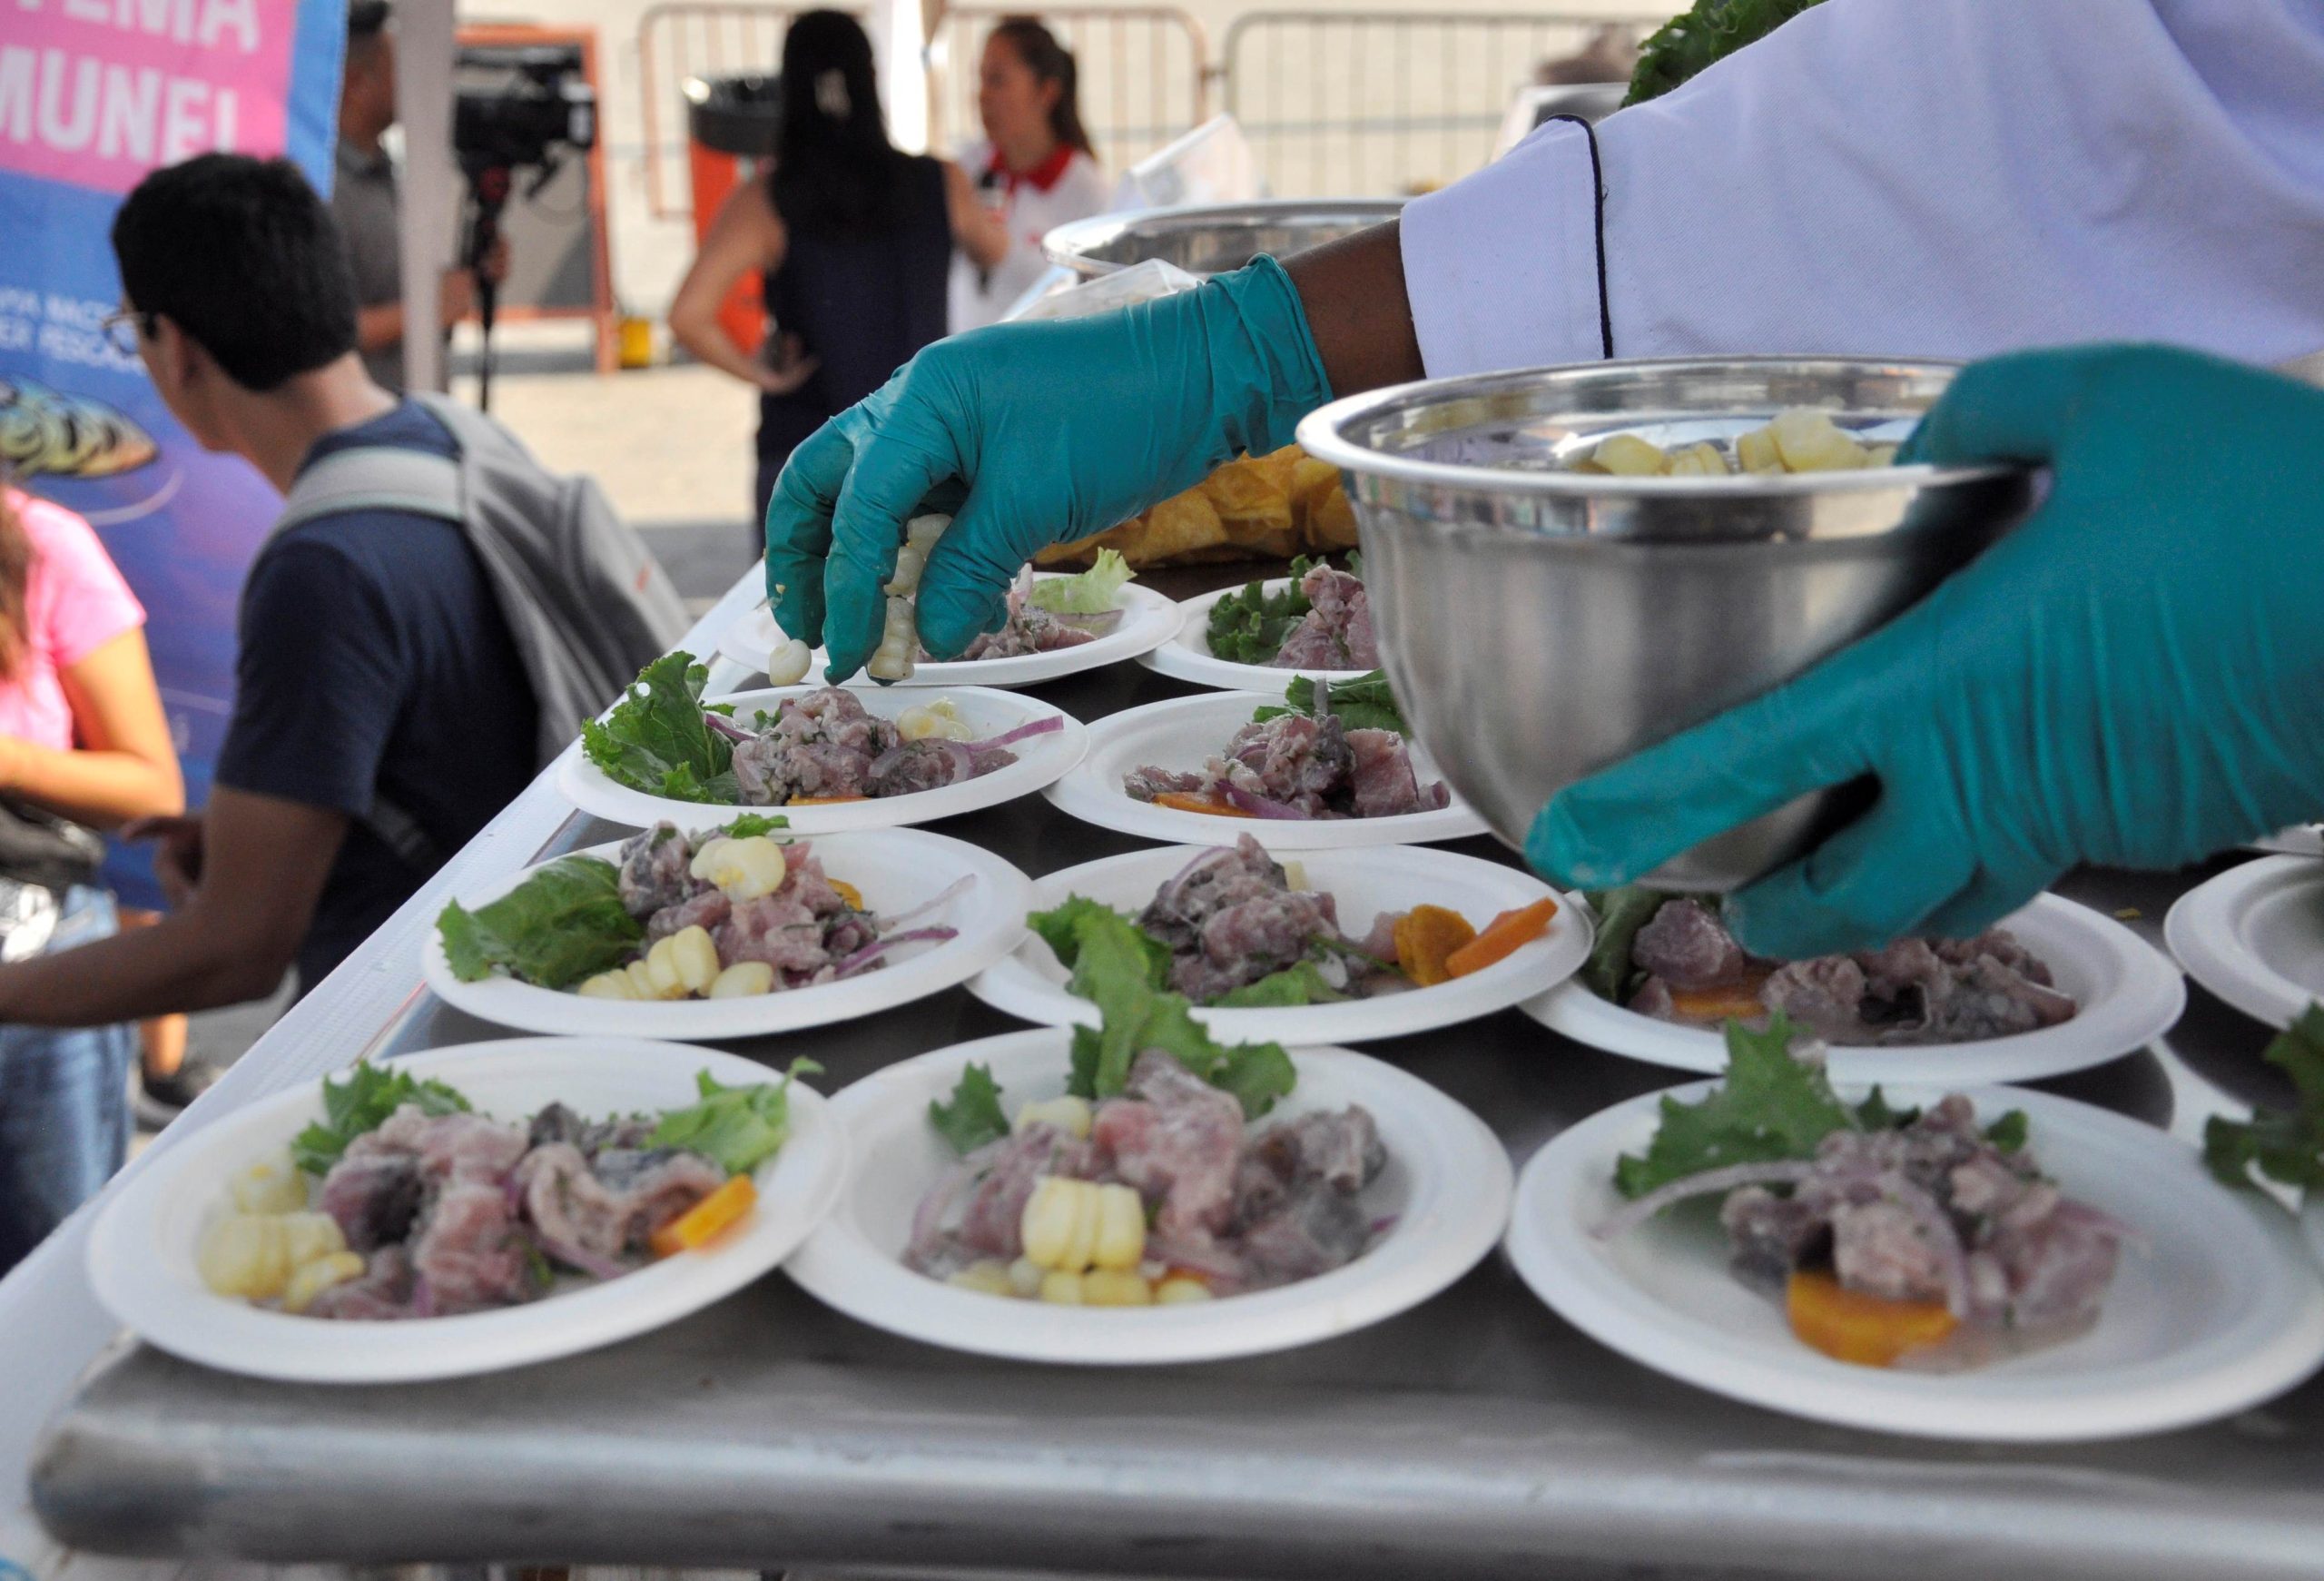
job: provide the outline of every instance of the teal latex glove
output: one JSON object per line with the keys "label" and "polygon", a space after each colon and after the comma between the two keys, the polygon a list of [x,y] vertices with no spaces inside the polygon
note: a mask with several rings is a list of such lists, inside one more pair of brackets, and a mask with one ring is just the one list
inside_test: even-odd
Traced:
{"label": "teal latex glove", "polygon": [[1106,529],[1191,485],[1240,451],[1266,452],[1290,441],[1298,420],[1331,396],[1297,292],[1279,265],[1265,258],[1189,292],[1081,320],[992,326],[927,347],[875,393],[832,420],[801,445],[785,466],[767,509],[765,574],[777,620],[788,635],[828,647],[830,676],[842,680],[868,660],[881,638],[884,599],[907,519],[925,508],[955,513],[923,571],[916,599],[920,635],[930,653],[948,658],[1003,621],[1008,585],[1039,549]]}
{"label": "teal latex glove", "polygon": [[2011,356],[1969,367],[1927,416],[1900,459],[1956,464],[1999,458],[2051,466],[2053,489],[2034,515],[1909,612],[1789,684],[1567,788],[1538,815],[1526,846],[1534,866],[1571,884],[1595,887],[1629,882],[1699,841],[1812,790],[1872,773],[1882,786],[1877,805],[1808,855],[1738,893],[1727,914],[1748,949],[1793,959],[1916,935],[1966,936],[1992,924],[2079,862],[2171,868],[2299,820],[2324,815],[2324,502],[2314,466],[2324,451],[2324,391],[2222,361],[2161,348],[2100,346]]}

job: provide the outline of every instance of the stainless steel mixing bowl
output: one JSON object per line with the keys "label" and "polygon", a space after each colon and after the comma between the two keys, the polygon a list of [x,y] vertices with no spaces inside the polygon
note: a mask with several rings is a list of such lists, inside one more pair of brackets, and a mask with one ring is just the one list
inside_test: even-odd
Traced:
{"label": "stainless steel mixing bowl", "polygon": [[[1418,737],[1502,839],[1520,845],[1535,815],[1562,786],[1789,678],[1898,614],[2014,525],[2029,508],[2031,478],[2020,469],[1903,467],[1811,474],[1691,479],[1610,477],[1570,470],[1605,435],[1625,431],[1666,446],[1729,440],[1790,406],[1819,407],[1870,441],[1901,440],[1949,381],[1954,364],[1787,358],[1614,362],[1425,381],[1336,401],[1300,425],[1301,445],[1341,468],[1359,522],[1366,582],[1389,677]],[[1871,787],[1862,785],[1807,797],[1686,851],[1653,876],[1672,888],[1728,889],[1792,858],[1867,803]]]}
{"label": "stainless steel mixing bowl", "polygon": [[1320,199],[1263,201],[1232,204],[1184,206],[1102,215],[1057,227],[1045,235],[1042,248],[1051,262],[1090,279],[1157,258],[1199,276],[1236,270],[1263,253],[1281,257],[1337,239],[1395,217],[1403,205],[1402,199]]}

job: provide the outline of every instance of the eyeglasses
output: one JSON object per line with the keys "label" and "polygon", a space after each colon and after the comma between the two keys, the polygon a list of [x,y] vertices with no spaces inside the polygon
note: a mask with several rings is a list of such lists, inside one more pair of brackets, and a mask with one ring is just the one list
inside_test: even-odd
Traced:
{"label": "eyeglasses", "polygon": [[143,340],[153,336],[156,314],[151,311],[123,309],[109,314],[101,320],[99,327],[114,349],[133,358],[140,353]]}

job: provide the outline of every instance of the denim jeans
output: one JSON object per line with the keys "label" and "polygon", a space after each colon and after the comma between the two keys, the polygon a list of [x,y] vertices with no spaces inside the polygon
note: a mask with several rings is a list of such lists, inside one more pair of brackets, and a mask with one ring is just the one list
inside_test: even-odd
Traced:
{"label": "denim jeans", "polygon": [[[126,1081],[135,1040],[133,1026],[58,1029],[0,1025],[0,1275],[22,1260],[84,1201],[95,1194],[123,1161],[131,1128]],[[50,954],[110,936],[117,930],[113,899],[106,891],[84,887],[69,892],[56,930],[42,954]]]}

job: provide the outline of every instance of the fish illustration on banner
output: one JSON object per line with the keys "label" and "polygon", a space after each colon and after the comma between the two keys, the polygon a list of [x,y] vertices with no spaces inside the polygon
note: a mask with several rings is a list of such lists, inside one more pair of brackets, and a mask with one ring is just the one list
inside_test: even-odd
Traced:
{"label": "fish illustration on banner", "polygon": [[[121,197],[150,170],[213,149],[293,158],[322,192],[331,178],[345,0],[3,0],[8,19],[0,31],[0,465],[19,485],[88,519],[148,612],[148,643],[192,805],[204,800],[232,700],[236,608],[245,571],[280,508],[274,489],[241,459],[206,452],[168,415],[137,359],[113,346],[102,326],[121,295],[107,235]],[[105,873],[126,904],[157,907],[161,899],[143,855],[116,849]]]}

